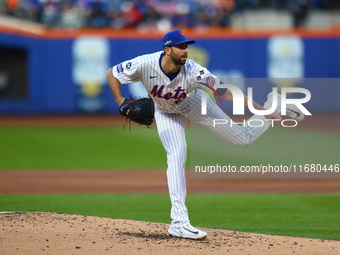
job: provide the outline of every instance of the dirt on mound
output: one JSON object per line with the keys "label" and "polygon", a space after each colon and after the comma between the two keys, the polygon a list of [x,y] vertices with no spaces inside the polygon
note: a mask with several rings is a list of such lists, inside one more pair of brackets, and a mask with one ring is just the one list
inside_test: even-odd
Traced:
{"label": "dirt on mound", "polygon": [[0,248],[1,254],[11,255],[16,254],[36,255],[43,254],[149,254],[215,254],[301,254],[305,255],[312,254],[336,254],[340,249],[340,242],[325,240],[265,235],[214,229],[201,228],[208,233],[208,238],[201,240],[193,240],[170,237],[167,233],[168,224],[153,223],[128,220],[95,217],[44,212],[1,212],[0,217]]}

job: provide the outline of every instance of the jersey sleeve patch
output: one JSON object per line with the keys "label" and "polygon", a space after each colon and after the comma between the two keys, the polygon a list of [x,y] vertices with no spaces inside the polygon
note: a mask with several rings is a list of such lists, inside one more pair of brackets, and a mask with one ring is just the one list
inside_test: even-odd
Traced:
{"label": "jersey sleeve patch", "polygon": [[129,61],[126,65],[126,69],[130,69],[132,65],[131,61],[130,63]]}
{"label": "jersey sleeve patch", "polygon": [[206,84],[212,86],[214,86],[216,82],[215,76],[214,78],[211,74],[207,74],[204,78]]}
{"label": "jersey sleeve patch", "polygon": [[117,70],[118,74],[123,72],[124,71],[123,64],[124,63],[121,63],[117,65]]}

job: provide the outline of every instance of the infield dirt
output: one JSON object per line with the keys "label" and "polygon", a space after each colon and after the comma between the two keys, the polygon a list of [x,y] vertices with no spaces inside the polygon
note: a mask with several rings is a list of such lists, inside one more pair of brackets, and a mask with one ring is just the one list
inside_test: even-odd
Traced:
{"label": "infield dirt", "polygon": [[12,213],[0,213],[1,230],[0,235],[0,248],[1,254],[33,254],[37,255],[44,254],[103,254],[160,254],[164,255],[171,254],[233,254],[237,255],[252,254],[299,254],[303,255],[316,254],[339,254],[340,242],[334,241],[264,235],[213,229],[201,228],[208,233],[208,238],[200,240],[190,240],[171,237],[165,234],[169,225],[164,224],[84,216],[52,213],[32,212],[16,212]]}

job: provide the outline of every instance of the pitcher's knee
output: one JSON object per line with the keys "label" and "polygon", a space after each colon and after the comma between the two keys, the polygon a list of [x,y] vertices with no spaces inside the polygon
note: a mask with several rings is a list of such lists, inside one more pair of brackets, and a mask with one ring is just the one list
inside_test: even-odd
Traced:
{"label": "pitcher's knee", "polygon": [[234,144],[235,146],[240,147],[245,147],[251,144],[250,142],[241,142],[243,143],[238,143]]}
{"label": "pitcher's knee", "polygon": [[253,142],[250,139],[246,138],[242,139],[236,139],[231,141],[230,143],[230,141],[228,142],[235,146],[240,147],[244,147],[249,145]]}
{"label": "pitcher's knee", "polygon": [[181,147],[183,148],[178,148],[172,152],[170,153],[168,153],[168,158],[171,159],[182,159],[186,160],[187,156],[187,152],[186,147]]}

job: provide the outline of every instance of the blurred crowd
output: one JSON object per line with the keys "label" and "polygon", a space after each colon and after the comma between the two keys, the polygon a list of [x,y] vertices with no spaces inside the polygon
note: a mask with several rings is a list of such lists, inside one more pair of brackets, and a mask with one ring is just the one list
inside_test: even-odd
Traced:
{"label": "blurred crowd", "polygon": [[339,10],[340,6],[340,0],[143,0],[139,1],[135,0],[0,0],[0,12],[23,19],[41,23],[49,27],[79,28],[82,27],[101,27],[124,28],[136,27],[139,28],[152,28],[167,29],[173,27],[188,27],[192,28],[201,27],[229,27],[231,15],[245,10],[266,9],[281,10],[289,12],[296,17],[303,20],[310,9],[333,10]]}

